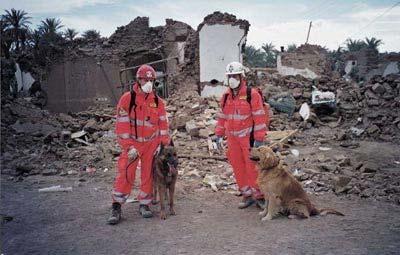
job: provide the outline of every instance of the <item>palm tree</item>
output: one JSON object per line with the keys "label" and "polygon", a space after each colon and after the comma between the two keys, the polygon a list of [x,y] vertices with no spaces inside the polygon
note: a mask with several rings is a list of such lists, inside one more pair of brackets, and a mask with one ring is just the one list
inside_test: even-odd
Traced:
{"label": "palm tree", "polygon": [[75,37],[75,36],[79,33],[74,29],[69,28],[65,30],[64,35],[69,41],[73,41]]}
{"label": "palm tree", "polygon": [[380,51],[378,49],[379,46],[383,44],[382,40],[378,39],[377,39],[374,37],[370,38],[370,39],[366,37],[365,39],[365,43],[367,47],[376,51]]}
{"label": "palm tree", "polygon": [[11,32],[11,37],[16,48],[15,48],[17,53],[19,53],[20,45],[20,43],[24,44],[24,40],[20,40],[26,38],[26,35],[28,31],[28,26],[31,22],[29,21],[30,17],[26,16],[28,15],[25,11],[21,10],[16,10],[12,7],[11,11],[7,10],[5,10],[6,14],[2,15],[2,19],[5,23],[6,30],[10,30]]}
{"label": "palm tree", "polygon": [[364,41],[360,40],[353,40],[349,38],[346,41],[346,46],[349,52],[353,52],[358,51],[365,47],[366,47],[366,45]]}
{"label": "palm tree", "polygon": [[289,45],[288,46],[287,52],[292,52],[296,50],[297,49],[297,45],[293,43]]}
{"label": "palm tree", "polygon": [[89,40],[95,40],[100,38],[101,36],[99,31],[92,29],[90,30],[85,31],[82,35],[84,39]]}
{"label": "palm tree", "polygon": [[272,42],[270,43],[266,43],[262,45],[262,49],[264,50],[266,54],[269,54],[274,53],[275,49],[275,47],[272,43]]}
{"label": "palm tree", "polygon": [[263,49],[266,55],[266,65],[270,67],[272,67],[276,66],[276,59],[277,51],[272,43],[266,43],[262,45],[262,49]]}
{"label": "palm tree", "polygon": [[36,29],[32,31],[29,34],[29,40],[30,44],[34,49],[38,49],[40,41],[42,37],[42,35],[40,31]]}
{"label": "palm tree", "polygon": [[43,21],[41,21],[41,25],[39,26],[39,30],[42,32],[40,33],[52,35],[59,34],[58,30],[62,28],[63,26],[62,24],[61,26],[61,21],[60,19],[52,18],[47,18]]}
{"label": "palm tree", "polygon": [[246,46],[245,48],[244,57],[248,64],[252,67],[265,67],[266,65],[266,54],[259,49],[257,49],[253,46]]}
{"label": "palm tree", "polygon": [[12,45],[13,41],[11,34],[11,31],[6,29],[7,27],[6,23],[2,18],[0,21],[0,29],[1,41],[0,39],[1,47],[1,55],[8,59],[10,56],[10,49]]}

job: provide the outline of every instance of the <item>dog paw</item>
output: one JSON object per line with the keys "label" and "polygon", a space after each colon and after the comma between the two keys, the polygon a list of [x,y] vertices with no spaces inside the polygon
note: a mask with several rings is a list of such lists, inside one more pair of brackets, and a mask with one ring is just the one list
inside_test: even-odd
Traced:
{"label": "dog paw", "polygon": [[261,221],[268,221],[273,219],[272,215],[268,214],[266,216],[261,219]]}
{"label": "dog paw", "polygon": [[259,215],[263,217],[265,217],[267,214],[267,212],[263,211],[258,213],[260,214]]}
{"label": "dog paw", "polygon": [[167,217],[165,212],[163,211],[161,211],[160,214],[160,219],[165,220],[166,220]]}
{"label": "dog paw", "polygon": [[172,207],[170,210],[170,215],[176,215],[176,213],[174,209]]}

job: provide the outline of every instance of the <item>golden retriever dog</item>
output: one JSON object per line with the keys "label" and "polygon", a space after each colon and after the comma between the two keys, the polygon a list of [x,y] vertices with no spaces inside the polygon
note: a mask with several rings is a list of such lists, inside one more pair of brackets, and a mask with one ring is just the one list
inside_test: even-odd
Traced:
{"label": "golden retriever dog", "polygon": [[250,155],[251,160],[255,161],[259,168],[259,173],[257,182],[266,199],[268,200],[268,205],[263,212],[260,213],[263,221],[272,219],[281,213],[287,215],[291,218],[293,217],[308,218],[314,215],[324,215],[329,213],[344,216],[343,214],[335,210],[327,208],[325,209],[318,209],[313,205],[299,182],[295,178],[294,176],[285,169],[279,157],[274,153],[272,149],[266,146],[262,146],[257,148],[253,148]]}

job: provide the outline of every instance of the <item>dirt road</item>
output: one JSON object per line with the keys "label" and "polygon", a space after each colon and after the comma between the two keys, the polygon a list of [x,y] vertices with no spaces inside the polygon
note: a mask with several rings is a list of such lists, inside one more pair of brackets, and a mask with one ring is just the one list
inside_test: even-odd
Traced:
{"label": "dirt road", "polygon": [[[342,198],[331,194],[327,194],[313,198],[320,207],[331,207],[343,212],[347,216],[341,217],[332,215],[304,220],[291,220],[283,217],[269,222],[260,222],[257,207],[241,210],[235,208],[240,198],[228,193],[210,191],[199,187],[188,191],[183,182],[179,184],[177,195],[177,215],[162,221],[157,217],[150,219],[142,219],[138,213],[138,204],[129,203],[123,209],[123,221],[117,226],[105,225],[109,212],[113,172],[109,172],[106,178],[85,178],[86,182],[78,182],[79,177],[41,176],[32,176],[21,182],[13,182],[2,176],[1,213],[13,217],[12,221],[2,223],[2,254],[11,254],[400,254],[400,207],[392,204],[352,198]],[[39,193],[38,188],[59,184],[66,186],[73,186],[73,191],[66,193]]]}

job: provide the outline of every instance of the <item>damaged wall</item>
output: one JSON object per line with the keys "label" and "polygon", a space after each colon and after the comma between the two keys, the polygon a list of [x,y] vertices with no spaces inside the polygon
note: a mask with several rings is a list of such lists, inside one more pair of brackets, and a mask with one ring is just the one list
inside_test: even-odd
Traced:
{"label": "damaged wall", "polygon": [[[35,81],[36,80],[32,77],[31,73],[22,71],[18,63],[16,63],[16,69],[15,76],[17,83],[18,87],[17,85],[18,92],[23,92],[27,93],[32,85]],[[10,88],[11,90],[12,92],[12,88]]]}
{"label": "damaged wall", "polygon": [[[221,91],[224,87],[217,84],[205,84],[214,79],[223,83],[226,65],[232,61],[237,61],[242,59],[238,44],[243,35],[247,35],[250,25],[247,20],[237,19],[236,16],[228,13],[222,13],[217,11],[205,17],[202,23],[199,24],[195,33],[189,35],[187,42],[185,54],[185,66],[183,66],[182,71],[189,81],[198,85],[198,92],[202,94],[204,86],[212,87],[206,94],[216,91]],[[240,43],[240,45],[245,45],[245,36]],[[220,88],[214,89],[212,88],[220,86]]]}
{"label": "damaged wall", "polygon": [[[121,92],[116,88],[120,86],[119,71],[122,68],[135,66],[176,56],[177,60],[173,59],[167,62],[152,65],[160,76],[164,77],[169,82],[168,86],[172,88],[176,86],[170,76],[176,75],[180,69],[178,61],[184,59],[186,41],[188,36],[195,31],[188,25],[182,22],[166,19],[166,26],[149,27],[149,17],[137,17],[126,26],[118,27],[114,34],[107,39],[102,39],[91,41],[78,42],[65,51],[64,57],[52,66],[48,79],[44,82],[48,91],[49,99],[47,108],[54,111],[80,111],[95,103],[98,98],[102,98],[110,104],[115,104]],[[134,81],[137,69],[125,71],[122,77],[124,82]],[[78,91],[75,95],[72,91]]]}
{"label": "damaged wall", "polygon": [[209,82],[212,80],[216,80],[220,82],[224,81],[225,74],[224,76],[226,66],[231,62],[234,61],[242,62],[241,48],[245,41],[246,31],[238,26],[233,26],[229,24],[219,24],[211,25],[205,24],[199,32],[199,38],[200,42],[199,46],[200,60],[200,82]]}
{"label": "damaged wall", "polygon": [[105,62],[99,63],[93,58],[88,57],[73,61],[67,61],[54,66],[50,73],[48,80],[43,83],[43,87],[47,92],[49,96],[47,108],[57,112],[73,112],[85,110],[89,106],[98,104],[103,105],[115,105],[121,93],[115,85],[119,83],[118,72],[119,68],[116,64]]}
{"label": "damaged wall", "polygon": [[380,75],[386,76],[390,74],[395,74],[399,73],[400,54],[396,53],[383,54],[379,54],[376,50],[372,49],[365,48],[359,51],[348,53],[345,57],[346,64],[345,71],[346,77],[349,77],[353,71],[359,78],[369,81],[373,76]]}

